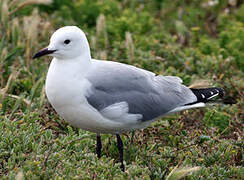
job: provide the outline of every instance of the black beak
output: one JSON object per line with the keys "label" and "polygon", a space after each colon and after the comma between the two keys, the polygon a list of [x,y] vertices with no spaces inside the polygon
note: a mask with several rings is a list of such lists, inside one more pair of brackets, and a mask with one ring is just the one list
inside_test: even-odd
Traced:
{"label": "black beak", "polygon": [[45,48],[41,50],[33,56],[33,59],[41,57],[45,55],[51,54],[57,50],[48,50],[48,48]]}

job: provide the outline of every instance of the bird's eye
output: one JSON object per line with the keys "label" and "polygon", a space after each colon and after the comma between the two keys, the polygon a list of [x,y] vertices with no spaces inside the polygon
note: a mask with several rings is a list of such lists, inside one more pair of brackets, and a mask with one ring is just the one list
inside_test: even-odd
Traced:
{"label": "bird's eye", "polygon": [[69,44],[70,42],[70,40],[68,39],[64,41],[64,44]]}

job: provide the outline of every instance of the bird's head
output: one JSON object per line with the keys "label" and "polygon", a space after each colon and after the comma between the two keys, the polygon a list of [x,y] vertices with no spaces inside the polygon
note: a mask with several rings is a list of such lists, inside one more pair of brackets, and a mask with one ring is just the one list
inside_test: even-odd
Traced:
{"label": "bird's head", "polygon": [[66,26],[61,28],[54,32],[52,36],[51,35],[50,43],[47,48],[45,48],[41,50],[33,56],[33,59],[46,55],[48,55],[54,57],[58,59],[70,59],[78,57],[85,53],[90,53],[89,45],[86,37],[83,31],[79,28],[75,26]]}

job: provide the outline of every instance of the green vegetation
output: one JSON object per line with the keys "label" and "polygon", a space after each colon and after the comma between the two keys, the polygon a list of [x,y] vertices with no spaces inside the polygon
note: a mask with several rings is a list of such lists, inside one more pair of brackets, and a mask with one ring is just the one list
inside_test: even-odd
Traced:
{"label": "green vegetation", "polygon": [[[244,157],[243,148],[244,128],[243,124],[244,114],[244,5],[241,0],[177,0],[173,1],[167,0],[76,0],[43,0],[29,1],[3,0],[0,4],[0,115],[0,179],[63,179],[67,178],[80,179],[174,179],[181,177],[188,179],[244,179]],[[149,128],[134,132],[134,137],[131,132],[123,136],[125,151],[126,172],[121,172],[115,138],[110,135],[102,135],[103,146],[102,158],[98,160],[95,153],[96,138],[95,134],[71,127],[60,119],[50,106],[45,96],[44,87],[45,77],[51,57],[45,57],[38,60],[32,60],[31,56],[41,48],[48,45],[49,38],[54,30],[65,25],[76,25],[83,29],[89,40],[93,57],[99,59],[106,59],[131,64],[164,75],[175,75],[181,77],[185,84],[199,86],[199,81],[216,86],[223,87],[226,91],[226,100],[230,102],[230,97],[235,97],[237,104],[230,106],[218,105],[203,109],[191,110],[165,117],[152,124]]]}

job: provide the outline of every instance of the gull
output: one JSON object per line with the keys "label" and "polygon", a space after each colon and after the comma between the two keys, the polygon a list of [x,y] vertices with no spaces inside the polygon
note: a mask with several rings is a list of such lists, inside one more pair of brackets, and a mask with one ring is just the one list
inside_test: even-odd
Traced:
{"label": "gull", "polygon": [[198,89],[189,88],[182,84],[182,80],[178,77],[170,76],[156,75],[152,72],[129,65],[111,61],[97,60],[92,58],[88,41],[83,31],[79,28],[75,26],[66,26],[55,31],[51,37],[49,46],[41,50],[35,54],[33,58],[38,58],[45,55],[53,56],[46,78],[45,89],[47,97],[50,103],[56,111],[65,121],[74,126],[97,134],[96,154],[100,159],[102,146],[101,139],[101,134],[108,133],[117,135],[117,146],[119,150],[121,166],[122,171],[124,171],[123,154],[123,143],[120,136],[121,133],[131,131],[148,127],[155,120],[165,115],[193,108],[205,107],[208,102],[213,101],[212,98],[217,96],[223,97],[224,93],[222,89],[217,87]]}

